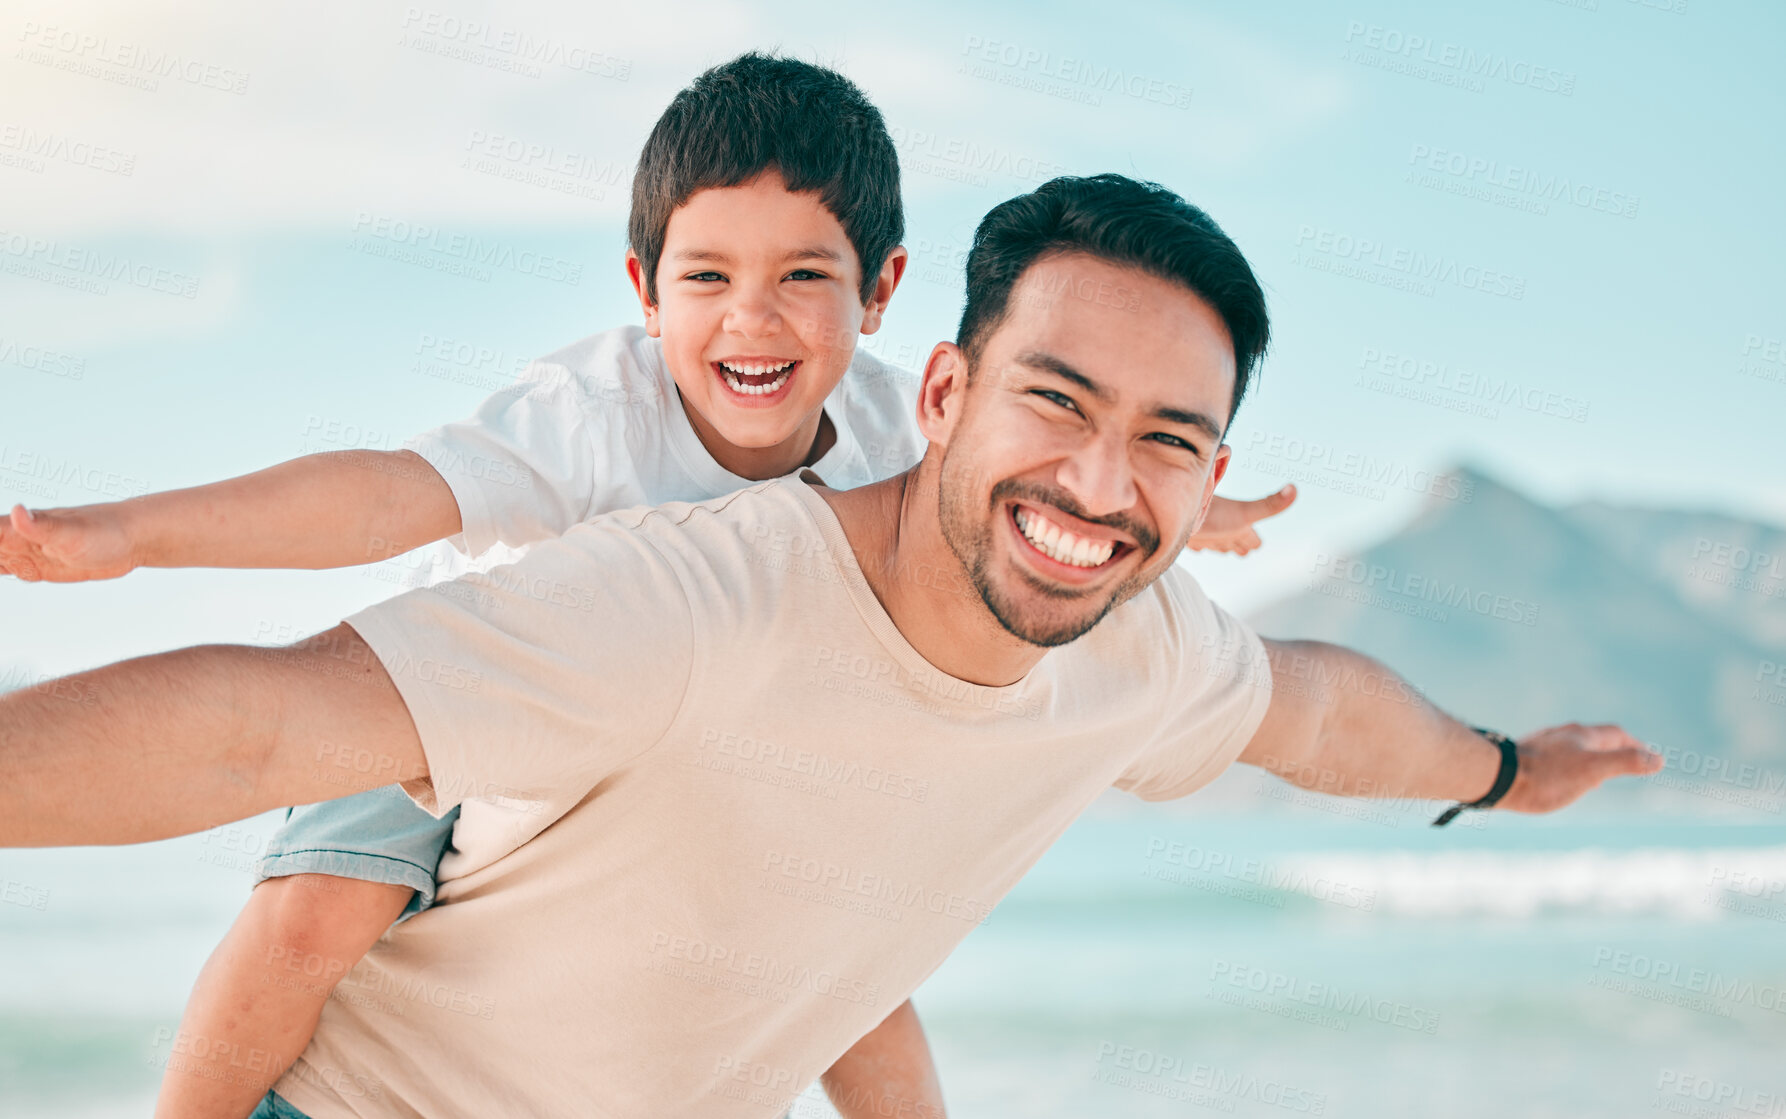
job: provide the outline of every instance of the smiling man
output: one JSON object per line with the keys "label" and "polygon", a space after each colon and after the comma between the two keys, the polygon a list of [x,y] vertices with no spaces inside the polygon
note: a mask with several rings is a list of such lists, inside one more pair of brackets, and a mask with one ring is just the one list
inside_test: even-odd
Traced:
{"label": "smiling man", "polygon": [[771,1116],[908,996],[1096,796],[1112,785],[1153,801],[1188,795],[1238,759],[1332,792],[1472,801],[1494,790],[1516,812],[1557,809],[1610,776],[1653,772],[1660,758],[1615,727],[1556,727],[1501,746],[1434,709],[1377,663],[1332,645],[1266,642],[1208,600],[1175,561],[1230,460],[1222,438],[1267,341],[1263,294],[1240,252],[1206,215],[1164,189],[1105,176],[1057,180],[995,209],[976,232],[959,344],[938,344],[925,368],[918,417],[931,446],[913,471],[854,491],[829,491],[810,476],[769,482],[714,500],[604,515],[534,549],[518,565],[396,598],[292,649],[202,647],[122,663],[78,678],[87,706],[36,691],[0,697],[0,844],[139,842],[397,780],[432,812],[482,794],[550,802],[562,815],[521,848],[441,887],[441,904],[392,930],[348,976],[278,1095],[308,1116]]}

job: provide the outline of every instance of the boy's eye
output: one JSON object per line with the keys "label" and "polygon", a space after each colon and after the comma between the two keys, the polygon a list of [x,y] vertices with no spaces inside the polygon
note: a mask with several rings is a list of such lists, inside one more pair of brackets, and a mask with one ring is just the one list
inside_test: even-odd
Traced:
{"label": "boy's eye", "polygon": [[821,279],[825,278],[824,274],[810,269],[797,269],[789,274],[787,278],[799,280]]}
{"label": "boy's eye", "polygon": [[1052,390],[1036,389],[1034,393],[1056,404],[1076,412],[1080,411],[1075,402],[1064,394]]}
{"label": "boy's eye", "polygon": [[722,274],[710,271],[693,273],[685,276],[684,279],[700,282],[705,282],[720,281],[725,278]]}

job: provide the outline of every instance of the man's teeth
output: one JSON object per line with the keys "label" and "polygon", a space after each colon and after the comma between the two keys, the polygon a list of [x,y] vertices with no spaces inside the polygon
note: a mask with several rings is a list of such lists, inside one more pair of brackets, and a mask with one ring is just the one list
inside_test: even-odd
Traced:
{"label": "man's teeth", "polygon": [[1027,540],[1039,550],[1059,562],[1078,567],[1097,567],[1108,561],[1114,552],[1117,543],[1109,540],[1095,540],[1077,536],[1042,516],[1020,507],[1015,512],[1016,523]]}
{"label": "man's teeth", "polygon": [[[790,361],[777,363],[752,363],[718,362],[721,373],[729,388],[743,395],[765,395],[777,391],[786,384],[795,362]],[[749,384],[739,380],[740,376],[766,376],[779,373],[774,380],[763,384]]]}

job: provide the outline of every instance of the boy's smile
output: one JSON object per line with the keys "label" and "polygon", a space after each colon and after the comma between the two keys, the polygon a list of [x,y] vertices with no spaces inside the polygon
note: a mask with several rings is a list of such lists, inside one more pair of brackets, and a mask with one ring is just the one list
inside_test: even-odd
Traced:
{"label": "boy's smile", "polygon": [[783,359],[760,356],[748,356],[723,359],[710,363],[715,373],[731,392],[742,398],[734,403],[740,406],[764,406],[779,403],[800,364],[799,359]]}

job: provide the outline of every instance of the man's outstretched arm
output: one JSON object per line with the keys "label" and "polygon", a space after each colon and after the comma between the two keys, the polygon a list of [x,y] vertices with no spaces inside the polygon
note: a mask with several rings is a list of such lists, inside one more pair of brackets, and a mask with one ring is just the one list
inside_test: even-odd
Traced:
{"label": "man's outstretched arm", "polygon": [[[135,659],[0,696],[0,847],[135,843],[190,833],[282,806],[337,798],[368,788],[428,775],[420,739],[405,704],[385,670],[359,635],[345,624],[291,647],[202,646]],[[343,750],[377,764],[334,765]]]}
{"label": "man's outstretched arm", "polygon": [[[1494,786],[1500,762],[1500,751],[1483,737],[1432,705],[1411,685],[1377,661],[1348,649],[1318,642],[1266,642],[1272,668],[1273,696],[1263,723],[1239,758],[1305,788],[1341,796],[1474,801]],[[1536,731],[1519,742],[1517,776],[1497,808],[1539,814],[1566,806],[1609,777],[1650,774],[1661,768],[1662,756],[1617,727],[1569,725]]]}

